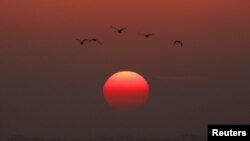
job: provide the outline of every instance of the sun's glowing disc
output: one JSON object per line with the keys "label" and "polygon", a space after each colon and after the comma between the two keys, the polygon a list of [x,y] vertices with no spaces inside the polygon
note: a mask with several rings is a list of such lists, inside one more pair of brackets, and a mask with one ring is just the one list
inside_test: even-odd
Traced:
{"label": "sun's glowing disc", "polygon": [[103,90],[104,97],[108,104],[113,107],[122,110],[133,110],[137,109],[143,105],[148,100],[149,94],[149,86],[147,82],[142,76],[137,73],[130,71],[122,71],[116,73],[109,77],[107,81],[105,83]]}

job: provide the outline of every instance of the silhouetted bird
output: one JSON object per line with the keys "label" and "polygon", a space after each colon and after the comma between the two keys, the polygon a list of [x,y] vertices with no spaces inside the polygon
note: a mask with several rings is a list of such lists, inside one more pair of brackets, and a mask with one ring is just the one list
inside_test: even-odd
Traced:
{"label": "silhouetted bird", "polygon": [[120,34],[125,30],[128,29],[126,27],[122,28],[120,28],[120,29],[113,26],[110,27],[114,29]]}
{"label": "silhouetted bird", "polygon": [[179,40],[175,40],[174,42],[174,46],[179,47],[183,47],[183,42]]}
{"label": "silhouetted bird", "polygon": [[89,40],[88,39],[84,39],[80,40],[81,39],[75,39],[80,42],[80,45],[84,45],[85,42]]}
{"label": "silhouetted bird", "polygon": [[102,42],[101,42],[95,38],[91,39],[90,38],[89,42],[96,42],[101,45],[102,45]]}
{"label": "silhouetted bird", "polygon": [[146,38],[148,38],[154,35],[155,34],[150,33],[152,34],[145,34],[139,33],[139,35],[141,35],[145,37]]}

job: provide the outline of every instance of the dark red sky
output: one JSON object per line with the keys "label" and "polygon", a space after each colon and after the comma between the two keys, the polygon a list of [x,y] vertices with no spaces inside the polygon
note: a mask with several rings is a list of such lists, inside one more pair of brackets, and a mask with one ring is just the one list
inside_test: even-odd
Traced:
{"label": "dark red sky", "polygon": [[[249,86],[250,80],[250,46],[250,2],[246,0],[211,0],[207,1],[193,0],[135,0],[131,1],[125,0],[37,0],[0,0],[0,62],[1,66],[0,73],[0,138],[4,139],[13,134],[21,134],[33,136],[57,136],[80,137],[94,137],[100,135],[125,135],[154,137],[158,136],[179,135],[190,133],[205,135],[207,123],[249,123],[250,114],[245,111],[249,108],[250,90]],[[112,110],[104,101],[102,95],[102,87],[108,76],[117,71],[127,69],[135,71],[145,76],[151,86],[150,100],[144,108],[134,113],[123,113]],[[74,38],[91,38],[98,37],[105,45],[101,46],[92,44],[81,49]],[[111,25],[118,26],[127,26],[128,30],[122,35],[117,35],[110,27]],[[174,39],[181,39],[184,43],[184,48],[180,49],[171,48]],[[153,37],[147,40],[137,35],[142,32],[156,33]]]}

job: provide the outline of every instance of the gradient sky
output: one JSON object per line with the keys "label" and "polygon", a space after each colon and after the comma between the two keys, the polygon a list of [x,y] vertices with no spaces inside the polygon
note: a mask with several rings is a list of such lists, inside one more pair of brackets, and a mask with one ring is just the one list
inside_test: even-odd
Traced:
{"label": "gradient sky", "polygon": [[[20,134],[31,136],[65,136],[70,138],[93,137],[102,135],[113,136],[126,135],[146,137],[177,136],[190,133],[201,135],[206,135],[206,124],[211,123],[249,123],[250,115],[249,111],[250,87],[250,45],[250,4],[249,0],[130,0],[19,0],[0,0],[0,7],[0,133],[0,139],[5,140],[9,135]],[[102,95],[102,88],[105,81],[110,75],[121,70],[133,70],[144,76],[149,82],[151,88],[150,99],[146,105],[139,111],[130,113],[125,113],[113,110],[106,104]],[[105,45],[101,46],[91,44],[82,49],[75,38],[90,38],[95,37],[101,40]],[[122,35],[118,35],[109,27],[112,25],[120,27],[127,26],[128,30]],[[175,38],[184,41],[184,47],[180,49],[171,47]],[[136,34],[147,32],[156,34],[148,41]]]}

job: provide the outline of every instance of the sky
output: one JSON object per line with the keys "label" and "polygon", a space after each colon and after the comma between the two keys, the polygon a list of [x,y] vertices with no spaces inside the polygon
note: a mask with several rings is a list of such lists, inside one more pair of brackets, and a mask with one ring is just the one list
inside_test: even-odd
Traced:
{"label": "sky", "polygon": [[[4,140],[15,133],[30,136],[38,136],[80,138],[91,138],[101,136],[125,136],[152,137],[179,136],[185,134],[195,134],[205,136],[207,123],[233,123],[237,124],[250,122],[249,104],[250,94],[250,55],[250,26],[250,2],[246,0],[182,0],[135,0],[131,1],[125,0],[31,0],[0,0],[0,7],[0,127],[0,139]],[[122,70],[131,70],[143,75],[150,85],[150,98],[144,107],[137,111],[129,113],[114,110],[104,101],[102,90],[106,79],[112,74]],[[97,38],[102,41],[104,45],[88,44],[82,48],[75,38]],[[124,34],[118,35],[110,26],[128,27]],[[172,48],[173,41],[177,39],[182,40],[184,44],[184,48]],[[153,38],[146,39],[138,35],[138,33],[154,33]]]}

